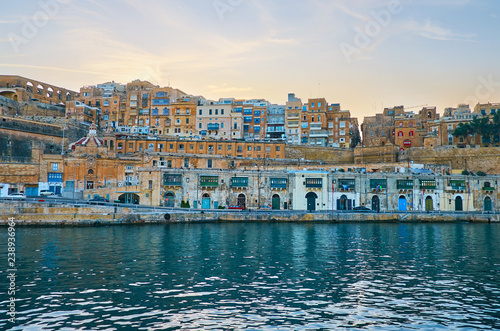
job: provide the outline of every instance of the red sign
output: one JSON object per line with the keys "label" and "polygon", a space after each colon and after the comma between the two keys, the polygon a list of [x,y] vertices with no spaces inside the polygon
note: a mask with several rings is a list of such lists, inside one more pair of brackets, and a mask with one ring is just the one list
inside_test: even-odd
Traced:
{"label": "red sign", "polygon": [[407,147],[411,147],[411,141],[409,140],[405,140],[404,142],[404,146]]}

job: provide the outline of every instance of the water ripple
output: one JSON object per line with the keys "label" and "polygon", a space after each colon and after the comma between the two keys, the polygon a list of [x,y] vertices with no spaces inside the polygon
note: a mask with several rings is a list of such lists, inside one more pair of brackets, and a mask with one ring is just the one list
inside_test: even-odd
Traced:
{"label": "water ripple", "polygon": [[[449,330],[500,329],[500,226],[493,224],[313,224],[240,224],[180,225],[78,229],[40,229],[20,228],[16,230],[19,260],[16,301],[17,320],[14,326],[5,319],[6,310],[0,310],[0,328],[18,330],[119,330],[126,329],[149,330],[344,330]],[[8,301],[2,298],[1,307],[7,307]],[[6,243],[6,235],[2,233],[0,243]],[[0,271],[0,278],[6,279],[5,271]]]}

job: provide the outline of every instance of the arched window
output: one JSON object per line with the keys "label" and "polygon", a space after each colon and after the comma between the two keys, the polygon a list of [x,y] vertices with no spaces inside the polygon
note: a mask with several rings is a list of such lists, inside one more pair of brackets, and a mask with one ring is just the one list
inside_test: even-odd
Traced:
{"label": "arched window", "polygon": [[95,172],[91,169],[89,169],[88,172],[89,175],[93,175],[94,173]]}
{"label": "arched window", "polygon": [[409,134],[409,136],[414,136],[414,132],[412,131],[410,131]]}
{"label": "arched window", "polygon": [[398,134],[399,137],[403,137],[403,132],[401,131],[399,131]]}

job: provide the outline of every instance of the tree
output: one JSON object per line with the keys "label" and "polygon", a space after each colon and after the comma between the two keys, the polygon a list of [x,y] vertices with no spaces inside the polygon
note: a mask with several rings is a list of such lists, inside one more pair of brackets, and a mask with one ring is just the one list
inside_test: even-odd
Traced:
{"label": "tree", "polygon": [[469,145],[471,144],[470,139],[470,137],[473,133],[473,127],[468,123],[459,123],[459,124],[456,128],[453,133],[453,136],[458,137],[456,138],[462,137],[466,140]]}

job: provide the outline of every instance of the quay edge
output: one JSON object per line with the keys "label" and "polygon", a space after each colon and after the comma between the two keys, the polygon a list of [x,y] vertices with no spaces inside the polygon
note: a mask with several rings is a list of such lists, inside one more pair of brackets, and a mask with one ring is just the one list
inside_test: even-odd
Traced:
{"label": "quay edge", "polygon": [[211,211],[192,211],[174,210],[164,211],[143,209],[119,208],[111,206],[87,206],[83,207],[65,206],[42,206],[28,203],[0,208],[0,225],[7,225],[9,218],[14,218],[16,225],[79,226],[139,224],[201,223],[232,222],[328,222],[332,223],[353,222],[432,222],[436,223],[449,222],[463,222],[500,223],[500,214],[462,213],[400,213],[396,212],[376,213],[358,213],[354,212],[344,213],[314,213],[291,211],[272,212],[268,211],[237,212]]}

